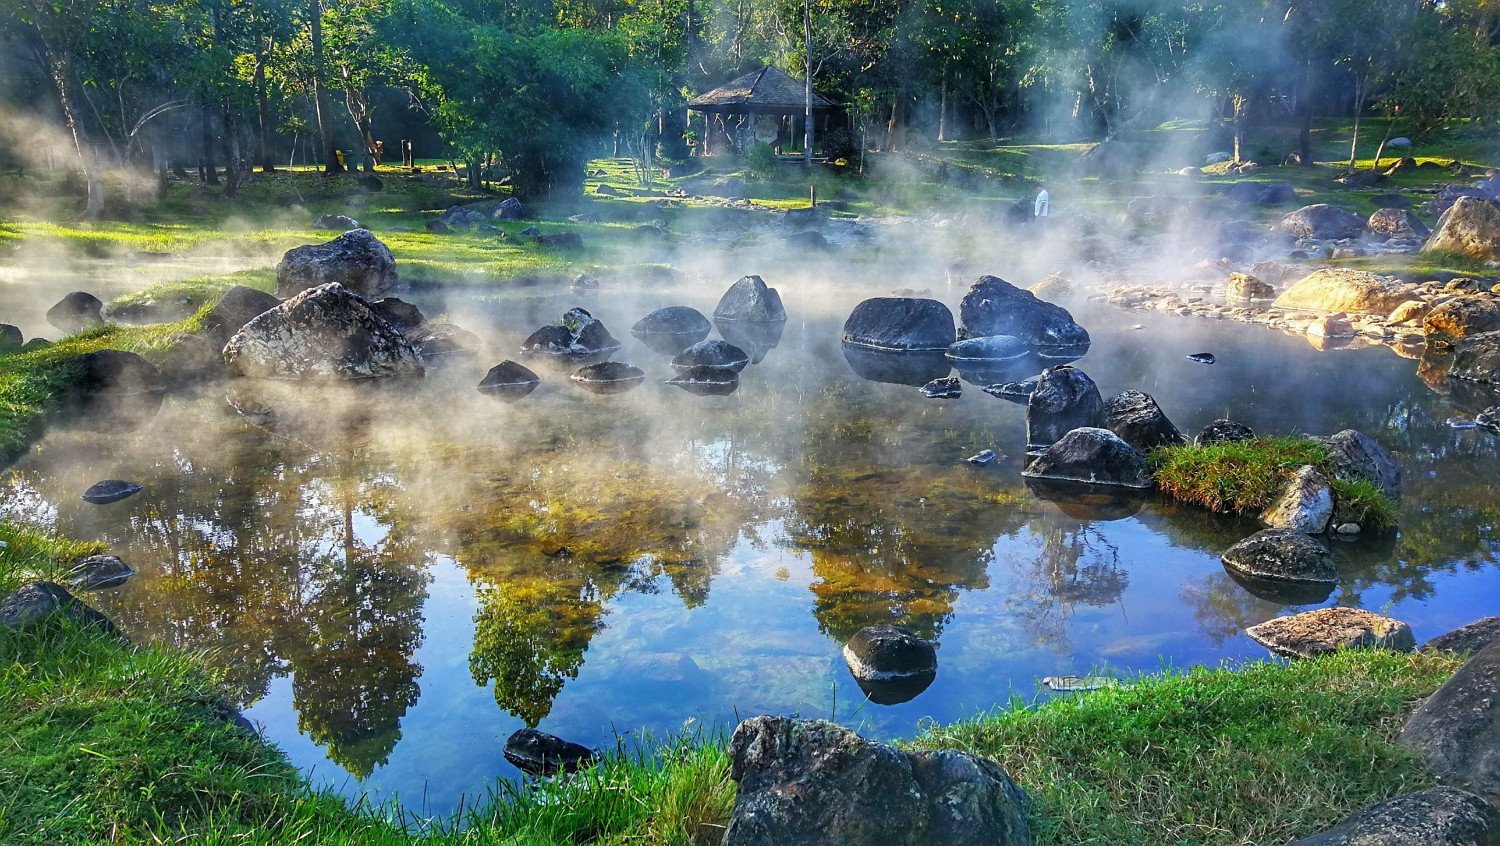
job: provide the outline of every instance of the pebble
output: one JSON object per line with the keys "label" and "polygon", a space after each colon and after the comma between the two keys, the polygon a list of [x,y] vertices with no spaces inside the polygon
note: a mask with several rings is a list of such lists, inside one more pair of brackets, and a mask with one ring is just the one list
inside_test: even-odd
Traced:
{"label": "pebble", "polygon": [[976,466],[986,466],[997,460],[997,455],[992,449],[986,449],[966,459],[967,462]]}
{"label": "pebble", "polygon": [[1198,363],[1211,365],[1216,363],[1216,357],[1211,353],[1202,353],[1189,354],[1187,358],[1191,361]]}

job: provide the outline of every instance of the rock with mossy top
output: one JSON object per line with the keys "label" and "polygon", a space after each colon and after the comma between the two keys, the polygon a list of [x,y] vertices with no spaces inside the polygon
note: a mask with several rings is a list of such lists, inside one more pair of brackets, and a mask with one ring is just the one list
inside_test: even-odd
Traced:
{"label": "rock with mossy top", "polygon": [[1252,639],[1279,655],[1296,658],[1310,658],[1344,649],[1385,649],[1407,652],[1415,648],[1415,641],[1409,626],[1401,621],[1361,609],[1335,607],[1319,609],[1291,616],[1275,618],[1249,628],[1245,631]]}
{"label": "rock with mossy top", "polygon": [[1291,846],[1490,846],[1500,842],[1500,814],[1474,794],[1450,787],[1436,787],[1417,793],[1395,797],[1362,809],[1334,827],[1315,835],[1295,841]]}

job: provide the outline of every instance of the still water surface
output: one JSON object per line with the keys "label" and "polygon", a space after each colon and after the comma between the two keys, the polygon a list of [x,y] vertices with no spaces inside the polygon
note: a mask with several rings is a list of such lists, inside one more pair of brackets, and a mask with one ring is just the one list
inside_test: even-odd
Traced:
{"label": "still water surface", "polygon": [[[1037,685],[1043,675],[1135,672],[1265,657],[1243,628],[1297,607],[1254,595],[1228,577],[1217,556],[1255,526],[1148,498],[1104,505],[1042,497],[1021,482],[1025,408],[967,388],[960,400],[924,400],[914,386],[865,379],[837,343],[843,316],[869,292],[832,284],[780,283],[791,319],[729,397],[695,397],[667,384],[668,360],[630,338],[628,328],[649,309],[684,303],[710,313],[721,287],[692,285],[634,294],[558,289],[523,298],[422,303],[480,334],[490,349],[478,359],[432,372],[421,384],[371,390],[238,384],[173,395],[139,431],[108,436],[59,426],[3,477],[5,510],[81,538],[101,538],[140,572],[127,586],[91,597],[134,637],[204,651],[224,667],[247,714],[317,782],[442,814],[516,772],[500,755],[507,735],[525,724],[601,747],[623,734],[726,729],[740,716],[770,711],[833,718],[877,736],[910,736],[924,719],[951,721],[1010,701],[1052,696]],[[1379,348],[1322,352],[1261,327],[1075,308],[1096,342],[1080,363],[1107,395],[1132,387],[1152,393],[1184,432],[1229,415],[1265,433],[1364,430],[1395,452],[1407,476],[1400,537],[1334,543],[1342,579],[1327,602],[1379,610],[1408,620],[1421,640],[1500,609],[1498,443],[1483,431],[1454,431],[1443,422],[1500,400],[1419,379],[1417,363]],[[485,371],[573,304],[591,309],[627,346],[615,357],[647,369],[648,383],[619,397],[588,395],[551,370],[531,397],[506,405],[472,390]],[[938,642],[940,668],[932,687],[898,706],[868,702],[843,665],[840,645],[861,626],[896,621]],[[113,506],[87,506],[77,494],[104,477],[140,481],[147,491]],[[962,461],[985,447],[1008,456],[984,469]],[[1035,364],[978,378],[978,384],[1033,375]],[[1217,354],[1213,367],[1186,360],[1201,350]],[[961,290],[937,293],[955,307]]]}

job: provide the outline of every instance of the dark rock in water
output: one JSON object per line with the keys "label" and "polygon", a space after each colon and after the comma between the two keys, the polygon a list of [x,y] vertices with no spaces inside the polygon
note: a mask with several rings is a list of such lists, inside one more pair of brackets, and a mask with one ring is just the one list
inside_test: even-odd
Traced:
{"label": "dark rock in water", "polygon": [[393,256],[388,248],[366,229],[353,229],[324,244],[300,246],[288,251],[277,266],[277,296],[287,298],[330,283],[338,283],[364,299],[377,299],[397,286],[399,281]]}
{"label": "dark rock in water", "polygon": [[124,584],[136,572],[117,557],[110,555],[96,555],[85,558],[71,569],[68,579],[75,590],[88,591],[108,589]]}
{"label": "dark rock in water", "polygon": [[936,671],[926,673],[883,679],[865,679],[856,677],[855,681],[868,700],[874,704],[888,706],[900,704],[913,700],[931,686],[936,677]]}
{"label": "dark rock in water", "polygon": [[1500,616],[1491,616],[1466,625],[1429,640],[1422,648],[1422,651],[1445,651],[1459,653],[1475,653],[1500,640]]}
{"label": "dark rock in water", "polygon": [[1392,500],[1399,502],[1402,494],[1401,469],[1389,452],[1377,442],[1360,432],[1351,429],[1342,431],[1328,438],[1319,440],[1328,447],[1331,465],[1336,479],[1348,482],[1367,481],[1373,484]]}
{"label": "dark rock in water", "polygon": [[1037,365],[1033,355],[1028,355],[1022,358],[1009,361],[986,362],[969,360],[953,361],[953,366],[959,376],[967,383],[980,388],[1014,383],[1021,377],[1028,377],[1036,373]]}
{"label": "dark rock in water", "polygon": [[966,459],[967,463],[977,466],[987,466],[997,460],[998,456],[992,449],[986,449]]}
{"label": "dark rock in water", "polygon": [[65,407],[82,415],[88,428],[102,432],[131,431],[152,418],[160,408],[166,385],[158,369],[139,355],[124,351],[105,349],[84,354],[75,359],[78,376],[61,397]]}
{"label": "dark rock in water", "polygon": [[692,345],[673,358],[671,364],[680,374],[698,367],[717,367],[739,372],[749,364],[749,356],[745,351],[725,341],[719,340],[705,340]]}
{"label": "dark rock in water", "polygon": [[407,333],[425,323],[426,318],[417,306],[395,297],[386,297],[370,303],[370,309],[399,332]]}
{"label": "dark rock in water", "polygon": [[1335,607],[1318,609],[1287,617],[1278,617],[1246,629],[1246,635],[1276,653],[1287,657],[1309,658],[1338,651],[1342,648],[1378,648],[1405,652],[1413,650],[1415,643],[1410,629],[1404,622],[1360,609]]}
{"label": "dark rock in water", "polygon": [[94,484],[80,496],[84,501],[94,504],[109,504],[123,500],[144,490],[143,486],[132,482],[121,480],[106,480]]}
{"label": "dark rock in water", "polygon": [[1030,398],[1035,391],[1041,380],[1041,375],[1036,375],[1020,381],[992,384],[981,389],[986,393],[1001,398],[1024,404],[1029,402]]}
{"label": "dark rock in water", "polygon": [[605,395],[623,393],[640,385],[645,379],[644,370],[621,362],[602,362],[583,367],[571,376],[572,380],[593,393]]}
{"label": "dark rock in water", "polygon": [[313,229],[336,231],[342,232],[361,228],[359,223],[350,217],[340,214],[329,213],[318,217],[313,224]]}
{"label": "dark rock in water", "polygon": [[959,398],[962,393],[962,385],[958,377],[945,377],[932,380],[921,387],[922,394],[927,398],[942,399]]}
{"label": "dark rock in water", "polygon": [[715,321],[777,322],[786,320],[786,314],[777,290],[767,286],[759,276],[750,275],[742,278],[729,288],[721,298],[713,314]]}
{"label": "dark rock in water", "polygon": [[452,362],[469,360],[476,356],[483,344],[477,335],[453,324],[441,323],[423,324],[405,335],[426,366],[435,366]]}
{"label": "dark rock in water", "polygon": [[111,634],[118,634],[116,627],[104,615],[78,600],[62,586],[51,582],[39,581],[23,585],[0,600],[0,629],[18,631],[39,623],[56,614],[63,613],[87,625],[95,626]]}
{"label": "dark rock in water", "polygon": [[1171,422],[1150,395],[1140,391],[1128,390],[1105,401],[1104,408],[1108,427],[1133,447],[1144,453],[1161,446],[1186,444],[1186,439]]}
{"label": "dark rock in water", "polygon": [[1451,377],[1470,381],[1500,384],[1500,330],[1473,335],[1460,339],[1454,346],[1453,362],[1448,372]]}
{"label": "dark rock in water", "polygon": [[366,302],[351,290],[338,284],[330,283],[303,292],[249,322],[225,345],[225,360],[241,374],[255,378],[320,381],[423,376],[423,362],[408,340],[370,310]]}
{"label": "dark rock in water", "polygon": [[715,319],[714,325],[723,339],[749,353],[752,364],[758,364],[763,361],[767,354],[778,345],[784,331],[785,321],[773,322],[726,321]]}
{"label": "dark rock in water", "polygon": [[24,344],[24,335],[18,327],[8,324],[0,324],[0,354],[7,354],[21,348]]}
{"label": "dark rock in water", "polygon": [[840,846],[952,846],[981,843],[990,846],[1022,846],[1031,842],[1025,816],[1029,800],[995,762],[952,750],[909,753],[864,739],[837,724],[761,715],[740,723],[731,739],[731,778],[739,784],[723,846],[788,846],[792,844],[836,844]]}
{"label": "dark rock in water", "polygon": [[734,392],[739,386],[738,372],[732,368],[712,366],[696,366],[679,372],[677,377],[666,382],[695,395],[708,396],[726,395]]}
{"label": "dark rock in water", "polygon": [[1331,583],[1288,581],[1253,577],[1226,566],[1225,573],[1249,594],[1267,602],[1282,606],[1319,605],[1326,601],[1331,595],[1336,585]]}
{"label": "dark rock in water", "polygon": [[1450,787],[1436,787],[1422,792],[1396,797],[1365,808],[1327,831],[1294,842],[1289,846],[1489,846],[1500,841],[1500,815],[1480,798],[1466,791]]}
{"label": "dark rock in water", "polygon": [[531,728],[523,728],[513,733],[507,740],[503,752],[505,759],[522,771],[532,775],[549,776],[560,772],[567,773],[575,772],[593,764],[598,757],[594,751],[580,745]]}
{"label": "dark rock in water", "polygon": [[1494,806],[1500,807],[1500,702],[1496,699],[1500,688],[1500,642],[1492,642],[1473,656],[1446,682],[1416,709],[1403,728],[1398,742],[1419,754],[1442,783],[1470,791]]}
{"label": "dark rock in water", "polygon": [[86,292],[75,291],[68,294],[50,308],[46,314],[46,318],[49,324],[68,334],[103,325],[102,311],[104,304],[96,297]]}
{"label": "dark rock in water", "polygon": [[1004,335],[970,338],[954,343],[947,349],[946,357],[956,363],[977,362],[1000,362],[1011,361],[1026,357],[1030,352],[1029,346],[1019,339]]}
{"label": "dark rock in water", "polygon": [[668,355],[674,355],[705,339],[713,328],[709,320],[696,309],[685,306],[671,306],[654,311],[645,316],[632,327],[631,333],[657,352]]}
{"label": "dark rock in water", "polygon": [[567,357],[583,357],[596,356],[618,350],[622,345],[609,332],[602,322],[596,319],[586,310],[576,307],[563,314],[559,325],[543,327],[529,336],[522,346],[522,352]]}
{"label": "dark rock in water", "polygon": [[506,360],[490,369],[477,388],[481,393],[503,399],[519,399],[530,394],[542,381],[533,371],[514,361]]}
{"label": "dark rock in water", "polygon": [[1204,352],[1200,353],[1190,354],[1186,357],[1191,361],[1197,363],[1211,365],[1216,363],[1216,356],[1211,353]]}
{"label": "dark rock in water", "polygon": [[905,629],[892,625],[877,625],[861,629],[844,646],[843,655],[852,674],[858,679],[881,680],[922,675],[935,672],[937,668],[937,656],[934,646]]}
{"label": "dark rock in water", "polygon": [[1142,489],[1152,487],[1153,481],[1144,456],[1112,432],[1101,428],[1085,427],[1072,430],[1048,447],[1025,468],[1022,476],[1097,485],[1106,485]]}
{"label": "dark rock in water", "polygon": [[1088,332],[1074,321],[1067,309],[1037,298],[1034,294],[993,276],[983,276],[975,283],[963,299],[960,309],[963,338],[1006,335],[1015,337],[1028,344],[1041,355],[1055,350],[1071,356],[1079,349],[1086,350],[1091,341]]}
{"label": "dark rock in water", "polygon": [[1035,452],[1050,446],[1072,430],[1088,427],[1099,427],[1106,424],[1104,404],[1096,385],[1083,371],[1067,365],[1045,369],[1028,401],[1027,418],[1028,450]]}
{"label": "dark rock in water", "polygon": [[880,350],[843,343],[842,348],[846,360],[857,375],[866,380],[871,381],[920,387],[932,380],[946,376],[951,372],[952,367],[941,352],[901,352]]}
{"label": "dark rock in water", "polygon": [[1253,430],[1249,427],[1231,420],[1221,418],[1210,423],[1199,433],[1194,442],[1196,446],[1208,446],[1221,443],[1238,442],[1252,440],[1255,436]]}
{"label": "dark rock in water", "polygon": [[1075,519],[1096,522],[1127,519],[1139,513],[1145,502],[1145,497],[1119,488],[1102,488],[1085,483],[1037,478],[1024,478],[1027,488],[1039,498],[1054,505],[1064,514]]}
{"label": "dark rock in water", "polygon": [[952,313],[943,303],[932,299],[887,297],[868,299],[858,304],[845,322],[843,329],[843,343],[890,351],[945,351],[956,341]]}
{"label": "dark rock in water", "polygon": [[1258,580],[1311,583],[1332,588],[1337,582],[1338,574],[1332,556],[1326,547],[1302,532],[1282,529],[1268,529],[1259,532],[1237,543],[1224,553],[1222,559],[1225,566],[1233,572]]}
{"label": "dark rock in water", "polygon": [[280,300],[268,293],[244,286],[236,285],[227,290],[204,320],[205,330],[212,334],[221,347],[235,334],[254,318],[280,305]]}

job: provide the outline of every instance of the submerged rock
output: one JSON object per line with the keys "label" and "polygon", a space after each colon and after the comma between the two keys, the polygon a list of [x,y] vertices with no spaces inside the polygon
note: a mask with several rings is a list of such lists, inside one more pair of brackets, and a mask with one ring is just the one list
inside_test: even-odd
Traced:
{"label": "submerged rock", "polygon": [[1492,642],[1473,656],[1446,682],[1415,710],[1403,728],[1399,740],[1400,744],[1417,752],[1442,783],[1473,792],[1492,805],[1500,808],[1500,698],[1500,642]]}
{"label": "submerged rock", "polygon": [[1153,480],[1144,456],[1111,431],[1101,428],[1083,427],[1074,429],[1040,453],[1023,471],[1023,476],[1050,480],[1143,489],[1151,487]]}
{"label": "submerged rock", "polygon": [[726,341],[746,351],[750,356],[751,364],[757,364],[764,360],[767,354],[779,344],[785,328],[785,321],[763,322],[727,320],[729,321],[715,321],[714,326]]}
{"label": "submerged rock", "polygon": [[950,750],[909,753],[864,739],[837,724],[761,715],[740,723],[731,740],[731,777],[739,786],[723,846],[787,846],[791,844],[837,844],[841,846],[956,846],[980,842],[989,846],[1023,846],[1031,841],[1025,818],[1028,801],[1024,793],[993,761]]}
{"label": "submerged rock", "polygon": [[68,578],[69,583],[77,590],[88,591],[108,589],[124,584],[136,572],[118,557],[110,555],[95,555],[85,558],[71,569]]}
{"label": "submerged rock", "polygon": [[1327,831],[1294,842],[1289,846],[1489,846],[1500,841],[1500,815],[1476,795],[1451,787],[1437,787],[1417,793],[1397,797],[1366,807]]}
{"label": "submerged rock", "polygon": [[719,301],[713,315],[716,321],[782,322],[787,318],[781,299],[776,289],[768,287],[759,276],[751,275],[742,278],[729,288]]}
{"label": "submerged rock", "polygon": [[1254,439],[1255,433],[1251,428],[1243,424],[1228,419],[1220,418],[1205,426],[1195,438],[1194,444],[1198,446],[1210,446],[1215,444],[1246,441]]}
{"label": "submerged rock", "polygon": [[506,741],[503,752],[505,759],[522,771],[531,775],[548,776],[558,773],[571,773],[592,765],[597,759],[596,753],[588,748],[553,735],[530,728],[522,728],[513,733]]}
{"label": "submerged rock", "polygon": [[871,381],[920,387],[934,379],[947,376],[953,368],[941,352],[904,352],[881,350],[843,343],[842,348],[846,360],[852,369],[859,377]]}
{"label": "submerged rock", "polygon": [[870,298],[858,304],[843,325],[843,343],[889,351],[946,351],[956,339],[952,312],[943,303],[932,299],[897,297]]}
{"label": "submerged rock", "polygon": [[673,385],[693,394],[703,396],[727,395],[737,390],[739,383],[738,371],[731,368],[712,366],[697,366],[679,372],[678,377],[667,380],[667,384]]}
{"label": "submerged rock", "polygon": [[645,380],[645,373],[641,369],[622,362],[602,362],[583,367],[569,377],[581,387],[593,393],[607,395],[623,393],[640,385]]}
{"label": "submerged rock", "polygon": [[357,380],[374,378],[422,376],[424,371],[420,357],[409,341],[371,311],[365,301],[351,290],[334,282],[304,291],[246,324],[225,346],[225,361],[247,377],[293,380]]}
{"label": "submerged rock", "polygon": [[330,283],[337,283],[365,299],[377,299],[397,286],[399,281],[393,256],[388,248],[366,229],[353,229],[324,244],[300,246],[288,251],[277,266],[277,295],[284,299]]}
{"label": "submerged rock", "polygon": [[128,498],[144,490],[143,485],[123,480],[105,480],[96,483],[88,488],[81,496],[83,500],[92,504],[111,504]]}
{"label": "submerged rock", "polygon": [[1172,446],[1186,444],[1186,439],[1166,416],[1152,396],[1138,390],[1128,390],[1105,401],[1104,410],[1107,427],[1136,449],[1144,453],[1161,446]]}
{"label": "submerged rock", "polygon": [[533,392],[541,381],[537,374],[517,362],[506,360],[491,368],[476,388],[481,393],[501,399],[512,400],[523,398]]}
{"label": "submerged rock", "polygon": [[673,358],[671,364],[680,374],[698,367],[713,367],[729,369],[737,373],[749,364],[749,354],[724,340],[705,340],[692,345]]}
{"label": "submerged rock", "polygon": [[987,466],[995,462],[999,456],[991,449],[985,449],[976,454],[965,459],[967,463],[977,466]]}
{"label": "submerged rock", "polygon": [[1308,583],[1333,587],[1337,582],[1337,571],[1331,554],[1325,546],[1300,531],[1274,528],[1261,531],[1237,543],[1223,554],[1222,559],[1225,566],[1234,573],[1257,580],[1270,581]]}
{"label": "submerged rock", "polygon": [[1289,479],[1282,492],[1260,515],[1261,523],[1275,529],[1283,529],[1306,534],[1321,534],[1326,531],[1334,512],[1334,495],[1328,479],[1311,465],[1301,467],[1293,477]]}
{"label": "submerged rock", "polygon": [[46,319],[49,324],[66,333],[70,334],[103,325],[102,311],[104,304],[96,297],[86,292],[77,291],[67,294],[46,312]]}
{"label": "submerged rock", "polygon": [[944,377],[932,380],[922,386],[920,390],[925,397],[936,399],[949,399],[962,397],[962,385],[958,377]]}
{"label": "submerged rock", "polygon": [[1081,428],[1104,426],[1106,421],[1103,401],[1096,385],[1083,371],[1068,365],[1044,369],[1028,401],[1027,416],[1028,450],[1033,452],[1044,449],[1059,440],[1070,431]]}
{"label": "submerged rock", "polygon": [[1334,652],[1341,648],[1378,648],[1405,652],[1414,649],[1415,642],[1410,628],[1401,621],[1360,609],[1340,607],[1313,610],[1292,616],[1275,618],[1249,628],[1245,631],[1252,639],[1278,654],[1295,658],[1308,658]]}
{"label": "submerged rock", "polygon": [[964,338],[1005,335],[1017,338],[1034,348],[1039,354],[1064,353],[1087,348],[1090,343],[1089,334],[1066,309],[1038,298],[1033,294],[994,276],[982,276],[962,299],[960,314]]}
{"label": "submerged rock", "polygon": [[38,581],[23,585],[0,600],[0,629],[19,631],[41,622],[59,613],[64,613],[86,625],[95,626],[111,634],[117,634],[118,630],[104,615],[78,600],[65,588],[52,582]]}
{"label": "submerged rock", "polygon": [[1002,335],[970,338],[955,343],[948,347],[946,357],[950,360],[960,364],[972,362],[982,362],[987,363],[1012,361],[1023,358],[1029,354],[1030,348],[1026,343],[1017,338]]}

